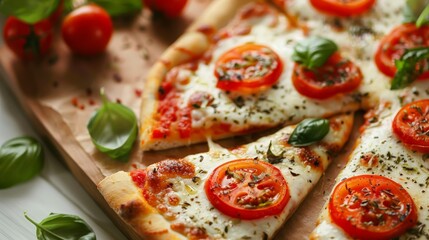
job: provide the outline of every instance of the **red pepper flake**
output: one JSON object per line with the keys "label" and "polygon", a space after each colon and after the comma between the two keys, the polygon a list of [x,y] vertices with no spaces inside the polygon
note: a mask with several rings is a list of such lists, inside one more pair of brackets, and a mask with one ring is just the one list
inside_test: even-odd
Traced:
{"label": "red pepper flake", "polygon": [[117,82],[120,83],[118,82],[122,82],[122,78],[118,73],[114,73],[113,75],[113,79]]}
{"label": "red pepper flake", "polygon": [[71,104],[76,107],[80,106],[79,105],[78,99],[75,97],[71,99]]}
{"label": "red pepper flake", "polygon": [[88,104],[89,102],[89,105],[93,106],[97,103],[92,99],[89,99]]}
{"label": "red pepper flake", "polygon": [[130,165],[132,166],[132,167],[136,169],[137,169],[137,165],[134,163]]}
{"label": "red pepper flake", "polygon": [[141,97],[142,93],[142,90],[138,89],[135,89],[135,94],[137,97]]}
{"label": "red pepper flake", "polygon": [[79,107],[79,109],[84,110],[85,108],[85,107],[82,103]]}
{"label": "red pepper flake", "polygon": [[117,97],[116,102],[119,104],[123,103],[122,102],[122,100],[118,98]]}

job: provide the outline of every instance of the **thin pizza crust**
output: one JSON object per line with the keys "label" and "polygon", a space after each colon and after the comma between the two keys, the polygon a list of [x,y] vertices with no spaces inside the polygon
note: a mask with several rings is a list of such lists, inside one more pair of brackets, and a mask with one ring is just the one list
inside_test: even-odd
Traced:
{"label": "thin pizza crust", "polygon": [[[251,2],[261,2],[261,0],[217,0],[210,5],[199,18],[188,29],[178,40],[167,49],[149,71],[145,84],[142,96],[142,100],[140,118],[140,132],[141,146],[142,150],[155,149],[164,149],[187,145],[192,143],[201,142],[206,140],[205,136],[195,135],[188,139],[182,139],[178,138],[169,140],[168,142],[163,139],[152,142],[145,141],[150,138],[152,133],[152,127],[155,121],[153,117],[156,113],[158,106],[157,94],[160,85],[166,74],[171,68],[190,61],[196,56],[201,56],[204,52],[208,50],[211,44],[209,37],[198,30],[204,28],[209,28],[216,31],[227,25],[228,22],[233,19],[238,9]],[[232,136],[231,132],[217,137],[222,138]],[[186,49],[186,54],[179,49]]]}
{"label": "thin pizza crust", "polygon": [[98,188],[111,208],[135,230],[138,234],[146,239],[161,240],[167,240],[186,239],[181,235],[171,230],[169,222],[152,207],[151,207],[143,197],[140,189],[136,186],[127,172],[120,171],[106,178],[99,183]]}

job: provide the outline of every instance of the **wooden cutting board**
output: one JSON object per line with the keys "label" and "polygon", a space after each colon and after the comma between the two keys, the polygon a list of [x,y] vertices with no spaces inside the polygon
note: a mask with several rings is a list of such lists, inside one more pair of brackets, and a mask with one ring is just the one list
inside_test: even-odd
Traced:
{"label": "wooden cutting board", "polygon": [[[180,157],[191,153],[207,151],[205,144],[155,153],[151,152],[143,154],[135,146],[130,162],[125,164],[113,161],[96,151],[86,130],[86,124],[92,112],[100,106],[99,89],[104,86],[107,95],[111,100],[121,102],[134,110],[138,116],[140,96],[147,71],[165,49],[178,38],[194,19],[199,16],[211,0],[191,0],[181,18],[172,20],[153,17],[146,9],[139,15],[129,18],[115,20],[115,33],[105,54],[96,57],[86,58],[75,56],[70,52],[57,33],[52,51],[46,58],[36,62],[25,62],[18,59],[3,45],[0,49],[0,61],[4,78],[33,122],[35,127],[60,154],[74,176],[129,239],[139,239],[135,232],[124,223],[110,208],[96,188],[96,184],[106,176],[120,169],[125,170],[135,167],[142,167],[168,157]],[[293,216],[277,235],[276,239],[306,239],[314,227],[317,216],[329,193],[336,175],[345,163],[345,157],[352,147],[349,143],[343,154],[334,161],[326,174]],[[241,143],[252,139],[256,136],[236,138],[221,142],[226,146]]]}

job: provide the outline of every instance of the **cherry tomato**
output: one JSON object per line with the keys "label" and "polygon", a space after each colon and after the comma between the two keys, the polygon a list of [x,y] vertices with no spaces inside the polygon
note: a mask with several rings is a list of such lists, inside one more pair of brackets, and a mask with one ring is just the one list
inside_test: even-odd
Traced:
{"label": "cherry tomato", "polygon": [[340,227],[353,238],[359,239],[374,240],[392,239],[401,235],[408,229],[415,225],[417,221],[417,210],[412,198],[404,188],[399,184],[385,177],[374,175],[361,175],[348,178],[337,185],[334,189],[329,202],[328,209],[333,222]]}
{"label": "cherry tomato", "polygon": [[33,59],[36,57],[45,55],[49,50],[52,44],[53,31],[51,22],[48,20],[43,20],[33,25],[30,25],[14,17],[9,17],[6,21],[3,31],[3,37],[6,44],[19,58],[28,60]]}
{"label": "cherry tomato", "polygon": [[310,2],[313,6],[320,11],[332,15],[342,17],[349,17],[349,16],[362,14],[370,10],[374,4],[376,0],[350,0],[346,1],[342,0],[310,0]]}
{"label": "cherry tomato", "polygon": [[278,55],[268,47],[251,43],[248,43],[234,48],[228,51],[221,56],[216,63],[214,74],[218,80],[217,87],[224,90],[232,91],[255,92],[260,91],[275,84],[278,80],[283,70],[283,65]]}
{"label": "cherry tomato", "polygon": [[[397,27],[391,32],[382,39],[378,48],[375,55],[375,62],[379,70],[389,77],[394,77],[397,70],[394,61],[402,56],[406,49],[418,47],[429,46],[429,26],[423,26],[418,28],[413,24],[404,24]],[[419,79],[429,78],[429,70],[419,76]]]}
{"label": "cherry tomato", "polygon": [[107,12],[103,9],[93,4],[89,4],[78,8],[66,16],[62,25],[62,37],[70,49],[75,53],[82,55],[93,55],[98,54],[104,51],[111,38],[113,30],[112,22]]}
{"label": "cherry tomato", "polygon": [[346,93],[355,90],[360,84],[363,78],[359,67],[349,60],[344,58],[338,53],[334,53],[323,66],[320,67],[313,70],[308,69],[304,66],[297,63],[295,64],[292,76],[292,82],[297,91],[303,95],[311,98],[320,99],[325,99],[333,96],[337,94]]}
{"label": "cherry tomato", "polygon": [[286,181],[282,175],[279,169],[268,163],[251,159],[241,159],[222,164],[215,169],[206,182],[205,187],[205,191],[208,198],[212,205],[221,212],[231,217],[249,220],[261,218],[273,215],[280,214],[289,201],[290,197],[289,189]]}
{"label": "cherry tomato", "polygon": [[187,3],[187,0],[144,0],[143,2],[145,6],[146,6],[150,9],[155,12],[158,12],[170,18],[174,18],[180,16]]}
{"label": "cherry tomato", "polygon": [[394,119],[392,123],[392,127],[393,131],[406,147],[419,152],[429,153],[429,138],[428,134],[429,128],[429,100],[426,99],[410,103],[402,107],[397,114]]}

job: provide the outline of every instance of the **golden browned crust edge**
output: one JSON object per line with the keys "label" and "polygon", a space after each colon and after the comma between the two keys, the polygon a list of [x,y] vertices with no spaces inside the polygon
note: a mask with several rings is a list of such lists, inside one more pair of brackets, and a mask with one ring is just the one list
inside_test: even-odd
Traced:
{"label": "golden browned crust edge", "polygon": [[128,224],[144,239],[159,240],[168,240],[185,239],[187,238],[171,230],[169,222],[152,207],[150,206],[142,196],[140,189],[136,186],[127,172],[121,171],[107,177],[100,182],[97,187],[111,208]]}
{"label": "golden browned crust edge", "polygon": [[[140,116],[140,138],[141,142],[140,146],[142,150],[156,149],[157,150],[181,146],[197,142],[201,142],[205,140],[205,136],[199,136],[192,139],[180,140],[154,145],[145,140],[150,138],[152,131],[153,121],[153,116],[156,112],[157,108],[157,94],[159,86],[168,70],[177,65],[188,62],[192,59],[192,55],[199,56],[209,49],[210,45],[210,39],[204,34],[198,31],[199,28],[208,26],[212,28],[216,31],[220,28],[225,26],[235,15],[239,8],[251,2],[262,1],[260,0],[215,0],[204,12],[188,29],[182,36],[165,51],[157,62],[153,65],[148,74],[143,91]],[[179,49],[184,48],[194,54],[184,54]],[[219,136],[217,138],[226,137],[231,135]]]}

